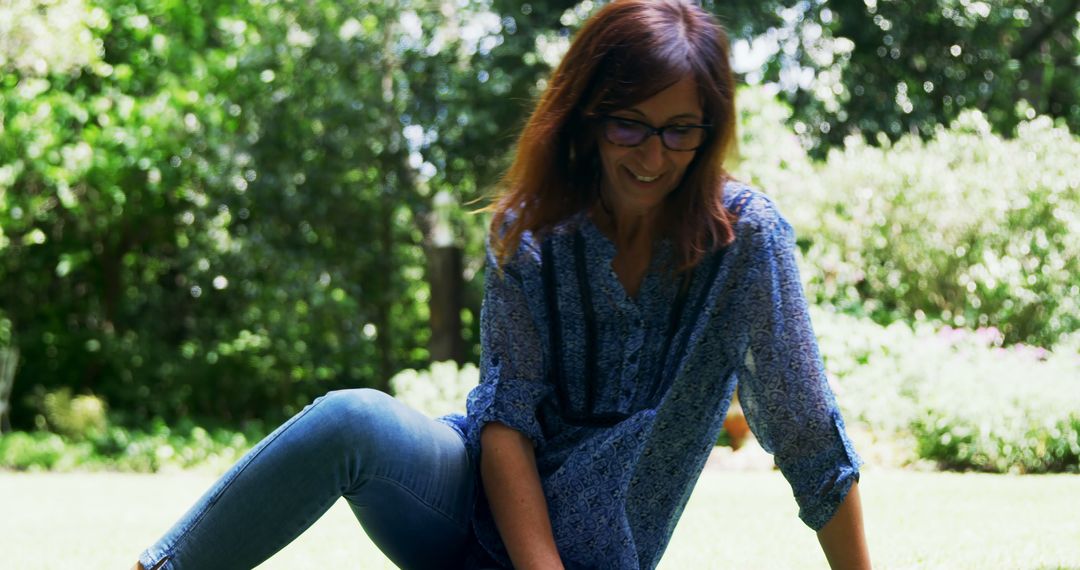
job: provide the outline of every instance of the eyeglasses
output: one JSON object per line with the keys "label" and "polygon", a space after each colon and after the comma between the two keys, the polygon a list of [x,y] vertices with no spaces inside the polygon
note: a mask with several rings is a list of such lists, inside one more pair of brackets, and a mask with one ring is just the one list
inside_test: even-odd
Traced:
{"label": "eyeglasses", "polygon": [[659,135],[663,146],[670,150],[677,151],[692,151],[703,145],[710,129],[710,125],[685,125],[677,124],[656,128],[646,123],[631,119],[606,115],[598,117],[602,124],[603,135],[608,142],[617,146],[632,147],[642,145],[651,135]]}

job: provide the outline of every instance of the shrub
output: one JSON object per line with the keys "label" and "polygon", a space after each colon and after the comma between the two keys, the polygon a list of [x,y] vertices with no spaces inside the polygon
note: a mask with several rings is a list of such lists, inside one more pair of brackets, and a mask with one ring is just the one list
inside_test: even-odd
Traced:
{"label": "shrub", "polygon": [[813,163],[785,124],[791,110],[760,89],[744,89],[739,92],[740,116],[739,162],[733,167],[734,174],[770,194],[795,228],[804,257],[804,279],[811,300],[882,322],[929,319],[960,327],[995,327],[1002,331],[1007,345],[1020,342],[1049,347],[1061,336],[1080,327],[1080,172],[1074,165],[1080,154],[1080,139],[1042,116],[1021,123],[1013,140],[991,133],[985,116],[975,110],[964,113],[948,128],[940,127],[930,142],[911,135],[892,145],[870,146],[860,137],[851,137],[842,151],[833,151],[825,163]]}
{"label": "shrub", "polygon": [[912,423],[913,436],[917,439],[920,457],[937,461],[943,465],[997,472],[1015,472],[1036,473],[1077,470],[1080,466],[1080,379],[1076,372],[1080,367],[1080,359],[1054,358],[1036,349],[996,350],[980,357],[969,353],[942,363],[940,378],[944,380],[932,389],[925,385],[919,395],[917,415]]}
{"label": "shrub", "polygon": [[71,439],[79,440],[105,432],[108,426],[107,412],[108,408],[104,400],[92,395],[83,395],[73,396],[71,389],[66,387],[55,391],[48,392],[39,389],[30,399],[35,402],[35,406],[39,410],[38,427]]}
{"label": "shrub", "polygon": [[17,432],[0,437],[0,468],[23,470],[44,470],[65,471],[73,469],[155,472],[165,469],[205,468],[220,472],[228,468],[256,442],[264,436],[260,427],[252,424],[243,431],[220,429],[207,430],[188,421],[171,428],[158,419],[148,430],[128,430],[114,425],[87,438],[66,438],[50,432]]}
{"label": "shrub", "polygon": [[931,142],[909,137],[892,146],[871,147],[853,138],[842,152],[833,152],[817,173],[825,192],[809,193],[798,207],[811,209],[815,216],[799,218],[801,235],[809,240],[806,257],[812,269],[806,272],[811,299],[857,313],[865,312],[879,322],[927,317],[959,327],[998,327],[1007,344],[1023,342],[1049,347],[1062,335],[1080,327],[1080,172],[1075,167],[1076,156],[1080,156],[1080,140],[1042,116],[1021,124],[1016,139],[1007,140],[990,133],[985,117],[975,111],[964,113],[950,128],[940,128]]}
{"label": "shrub", "polygon": [[453,413],[463,413],[468,393],[479,383],[479,371],[475,365],[468,363],[459,368],[455,361],[433,362],[429,369],[423,370],[406,369],[393,376],[390,383],[396,397],[415,409],[431,417],[437,417]]}
{"label": "shrub", "polygon": [[813,228],[819,214],[815,206],[825,202],[824,189],[817,176],[816,167],[787,123],[792,113],[790,108],[760,87],[744,87],[738,91],[738,109],[739,117],[737,154],[735,164],[728,167],[737,178],[765,192],[776,200],[781,211],[797,230],[799,239],[804,241],[810,234],[806,230]]}
{"label": "shrub", "polygon": [[1023,345],[1003,347],[1003,334],[992,327],[973,331],[945,328],[936,331],[924,323],[913,329],[899,322],[885,328],[872,322],[816,308],[811,312],[827,369],[837,388],[837,397],[848,424],[861,424],[877,435],[909,441],[917,459],[933,460],[945,468],[1027,473],[1080,471],[1080,375],[1080,356],[1075,335],[1064,337],[1054,351]]}
{"label": "shrub", "polygon": [[48,470],[58,466],[65,457],[72,457],[71,451],[65,441],[58,435],[45,432],[28,433],[22,432],[15,432],[0,437],[0,467],[22,470]]}

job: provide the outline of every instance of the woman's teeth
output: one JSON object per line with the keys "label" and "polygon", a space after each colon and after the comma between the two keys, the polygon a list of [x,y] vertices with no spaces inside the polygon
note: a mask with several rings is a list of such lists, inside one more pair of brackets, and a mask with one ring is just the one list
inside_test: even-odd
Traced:
{"label": "woman's teeth", "polygon": [[643,182],[651,182],[656,180],[659,176],[648,177],[646,176],[637,175],[636,173],[632,173],[637,180]]}

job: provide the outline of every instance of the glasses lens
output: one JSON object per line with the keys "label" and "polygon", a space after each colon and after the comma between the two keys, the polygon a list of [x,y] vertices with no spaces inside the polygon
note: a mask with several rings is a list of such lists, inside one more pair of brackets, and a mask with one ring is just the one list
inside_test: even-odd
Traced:
{"label": "glasses lens", "polygon": [[705,128],[693,126],[672,126],[665,129],[663,133],[663,140],[666,146],[674,150],[692,150],[698,148],[704,141],[706,132]]}
{"label": "glasses lens", "polygon": [[605,122],[605,135],[608,141],[615,145],[626,146],[635,146],[642,143],[649,133],[648,129],[643,125],[630,121],[611,118]]}

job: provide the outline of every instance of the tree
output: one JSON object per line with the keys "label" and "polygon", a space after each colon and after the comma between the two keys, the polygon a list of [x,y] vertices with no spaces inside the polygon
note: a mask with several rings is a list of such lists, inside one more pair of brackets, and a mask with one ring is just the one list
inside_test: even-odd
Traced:
{"label": "tree", "polygon": [[938,0],[816,0],[796,3],[786,14],[787,24],[771,33],[777,40],[777,56],[766,64],[765,79],[780,83],[794,110],[795,128],[819,153],[840,143],[850,134],[860,133],[873,143],[879,132],[894,141],[908,131],[931,137],[937,125],[953,121],[963,109],[976,108],[986,114],[997,131],[1010,135],[1020,120],[1044,114],[1060,118],[1075,132],[1080,131],[1080,74],[1077,69],[1077,55],[1080,51],[1080,0],[1012,0],[997,2]]}
{"label": "tree", "polygon": [[[201,414],[235,419],[260,415],[271,420],[287,415],[329,388],[362,385],[382,386],[396,369],[426,365],[429,356],[428,301],[439,279],[454,284],[468,308],[451,305],[447,312],[466,317],[466,342],[476,343],[477,285],[462,285],[478,273],[485,222],[465,209],[497,178],[517,124],[546,62],[524,52],[533,50],[531,13],[545,27],[557,11],[506,5],[518,18],[498,14],[486,3],[418,2],[342,4],[326,1],[270,4],[242,1],[175,4],[101,1],[91,6],[72,2],[40,12],[46,22],[60,9],[79,26],[69,36],[89,39],[86,57],[68,65],[38,65],[14,44],[6,44],[0,105],[5,134],[0,143],[0,283],[0,304],[7,312],[24,362],[14,396],[17,425],[32,424],[28,395],[62,387],[94,392],[131,417]],[[433,261],[442,248],[464,263],[445,275]],[[460,327],[451,322],[445,329],[461,337]],[[449,352],[470,353],[460,341]]]}

